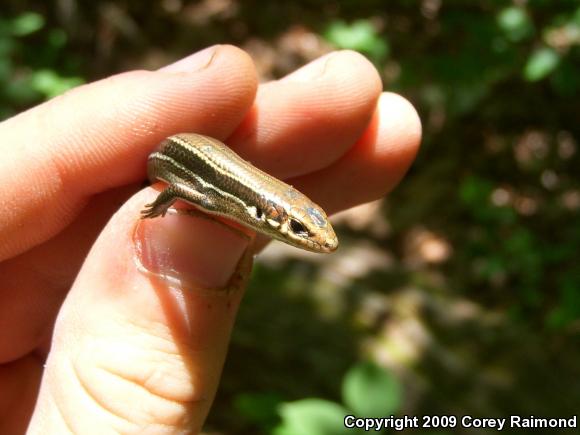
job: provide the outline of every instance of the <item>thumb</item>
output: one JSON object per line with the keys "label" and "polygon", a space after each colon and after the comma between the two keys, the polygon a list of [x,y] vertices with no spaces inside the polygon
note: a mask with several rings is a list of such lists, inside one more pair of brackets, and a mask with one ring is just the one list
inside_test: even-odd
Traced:
{"label": "thumb", "polygon": [[185,214],[168,214],[164,219],[138,220],[140,209],[157,195],[149,188],[134,196],[116,213],[100,235],[87,258],[59,314],[37,404],[29,428],[29,433],[169,433],[198,432],[208,412],[217,387],[233,323],[251,266],[248,239],[214,221]]}

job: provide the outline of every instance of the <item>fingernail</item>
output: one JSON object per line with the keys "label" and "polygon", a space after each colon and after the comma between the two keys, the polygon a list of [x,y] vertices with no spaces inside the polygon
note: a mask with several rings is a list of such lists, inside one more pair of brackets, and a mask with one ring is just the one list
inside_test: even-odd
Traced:
{"label": "fingernail", "polygon": [[214,45],[186,57],[164,67],[160,68],[160,71],[169,72],[192,72],[204,69],[210,66],[219,50],[219,45]]}
{"label": "fingernail", "polygon": [[326,72],[329,62],[340,52],[332,52],[317,59],[309,63],[288,75],[281,81],[302,82],[307,82],[323,76]]}
{"label": "fingernail", "polygon": [[172,283],[176,282],[185,287],[212,289],[218,289],[226,287],[248,245],[248,239],[212,220],[189,215],[174,213],[170,209],[166,216],[161,218],[140,220],[135,232],[135,243],[138,260],[144,269]]}

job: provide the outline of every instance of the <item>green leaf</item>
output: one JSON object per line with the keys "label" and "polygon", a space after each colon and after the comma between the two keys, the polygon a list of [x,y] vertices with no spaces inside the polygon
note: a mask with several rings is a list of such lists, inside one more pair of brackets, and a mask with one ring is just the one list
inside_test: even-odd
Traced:
{"label": "green leaf", "polygon": [[560,279],[559,288],[559,303],[548,316],[546,320],[547,325],[552,328],[562,328],[575,321],[580,320],[580,289],[578,285],[580,281],[580,272],[575,272],[573,271]]}
{"label": "green leaf", "polygon": [[282,425],[281,425],[277,427],[270,433],[273,435],[296,435],[292,430],[292,429],[286,426]]}
{"label": "green leaf", "polygon": [[276,435],[330,435],[353,434],[352,429],[347,429],[344,425],[344,417],[350,414],[346,409],[336,403],[320,399],[306,399],[283,404],[279,409],[282,419],[282,424],[274,430]]}
{"label": "green leaf", "polygon": [[66,44],[67,40],[67,36],[65,32],[61,29],[51,29],[48,35],[48,42],[51,47],[56,48],[61,48]]}
{"label": "green leaf", "polygon": [[578,74],[578,70],[575,64],[570,59],[564,59],[559,65],[557,69],[550,78],[552,87],[562,96],[571,97],[580,92],[580,75]]}
{"label": "green leaf", "polygon": [[538,81],[546,77],[556,69],[560,61],[560,56],[553,48],[543,47],[533,52],[529,58],[524,68],[523,73],[525,79],[531,82]]}
{"label": "green leaf", "polygon": [[250,421],[259,425],[262,427],[272,427],[279,419],[277,411],[282,399],[279,395],[271,393],[246,393],[235,396],[234,405],[240,415],[246,418]]}
{"label": "green leaf", "polygon": [[504,33],[508,40],[515,42],[522,40],[529,36],[533,33],[533,25],[526,11],[519,7],[514,6],[502,9],[497,16],[497,22],[499,27]]}
{"label": "green leaf", "polygon": [[23,36],[28,35],[37,31],[44,27],[45,21],[43,16],[37,13],[32,12],[28,12],[19,16],[12,20],[11,27],[11,31],[13,35],[19,36]]}
{"label": "green leaf", "polygon": [[5,95],[16,104],[23,105],[31,104],[39,101],[42,96],[31,87],[29,77],[25,77],[21,78],[15,78],[6,83],[4,90]]}
{"label": "green leaf", "polygon": [[62,77],[52,70],[39,70],[34,72],[31,78],[31,85],[33,89],[42,94],[48,99],[63,93],[68,90],[81,84],[84,82],[80,77]]}
{"label": "green leaf", "polygon": [[580,26],[580,5],[575,11],[571,18],[570,23],[574,23],[575,25]]}
{"label": "green leaf", "polygon": [[462,202],[473,207],[487,205],[489,196],[493,189],[493,185],[487,180],[474,176],[468,176],[459,182],[459,196]]}
{"label": "green leaf", "polygon": [[388,371],[370,362],[365,362],[357,365],[348,372],[344,379],[342,388],[343,400],[346,405],[357,415],[368,417],[374,417],[387,416],[398,412],[400,408],[402,395],[401,386],[398,380]]}
{"label": "green leaf", "polygon": [[1,37],[0,35],[0,56],[1,58],[5,58],[11,55],[14,50],[16,46],[16,44],[14,38],[8,37]]}
{"label": "green leaf", "polygon": [[378,60],[384,58],[388,53],[389,49],[386,39],[380,36],[373,25],[367,20],[358,20],[349,25],[341,21],[334,22],[330,25],[325,33],[326,39],[339,48],[354,50],[369,54]]}

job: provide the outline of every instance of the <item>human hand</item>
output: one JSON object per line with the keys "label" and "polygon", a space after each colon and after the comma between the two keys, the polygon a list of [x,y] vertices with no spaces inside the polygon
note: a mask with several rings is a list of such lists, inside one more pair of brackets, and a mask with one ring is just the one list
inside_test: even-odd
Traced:
{"label": "human hand", "polygon": [[[257,87],[253,63],[243,51],[230,46],[211,47],[160,70],[127,72],[77,89],[0,124],[0,205],[0,434],[30,433],[199,432],[217,388],[231,330],[248,273],[247,239],[213,222],[184,215],[169,215],[162,219],[139,221],[139,211],[158,194],[153,188],[138,190],[145,175],[145,161],[152,148],[165,137],[180,132],[194,132],[219,138],[255,165],[291,183],[331,213],[383,196],[397,184],[413,161],[420,139],[420,123],[412,105],[394,94],[383,93],[377,71],[360,54],[338,51],[315,61],[280,80]],[[229,291],[207,290],[229,286]]]}

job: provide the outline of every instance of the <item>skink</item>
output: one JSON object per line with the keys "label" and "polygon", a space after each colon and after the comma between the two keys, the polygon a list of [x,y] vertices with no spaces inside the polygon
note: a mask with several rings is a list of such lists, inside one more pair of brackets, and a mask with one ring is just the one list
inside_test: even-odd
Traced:
{"label": "skink", "polygon": [[182,200],[209,214],[229,218],[255,231],[299,248],[314,252],[327,253],[334,251],[338,245],[338,240],[324,210],[293,187],[265,173],[240,157],[224,144],[215,139],[203,135],[185,133],[172,136],[164,140],[148,158],[147,169],[149,179],[153,182],[160,180],[168,184],[152,204],[147,204],[142,212],[142,218],[164,216],[168,208],[177,200]]}

